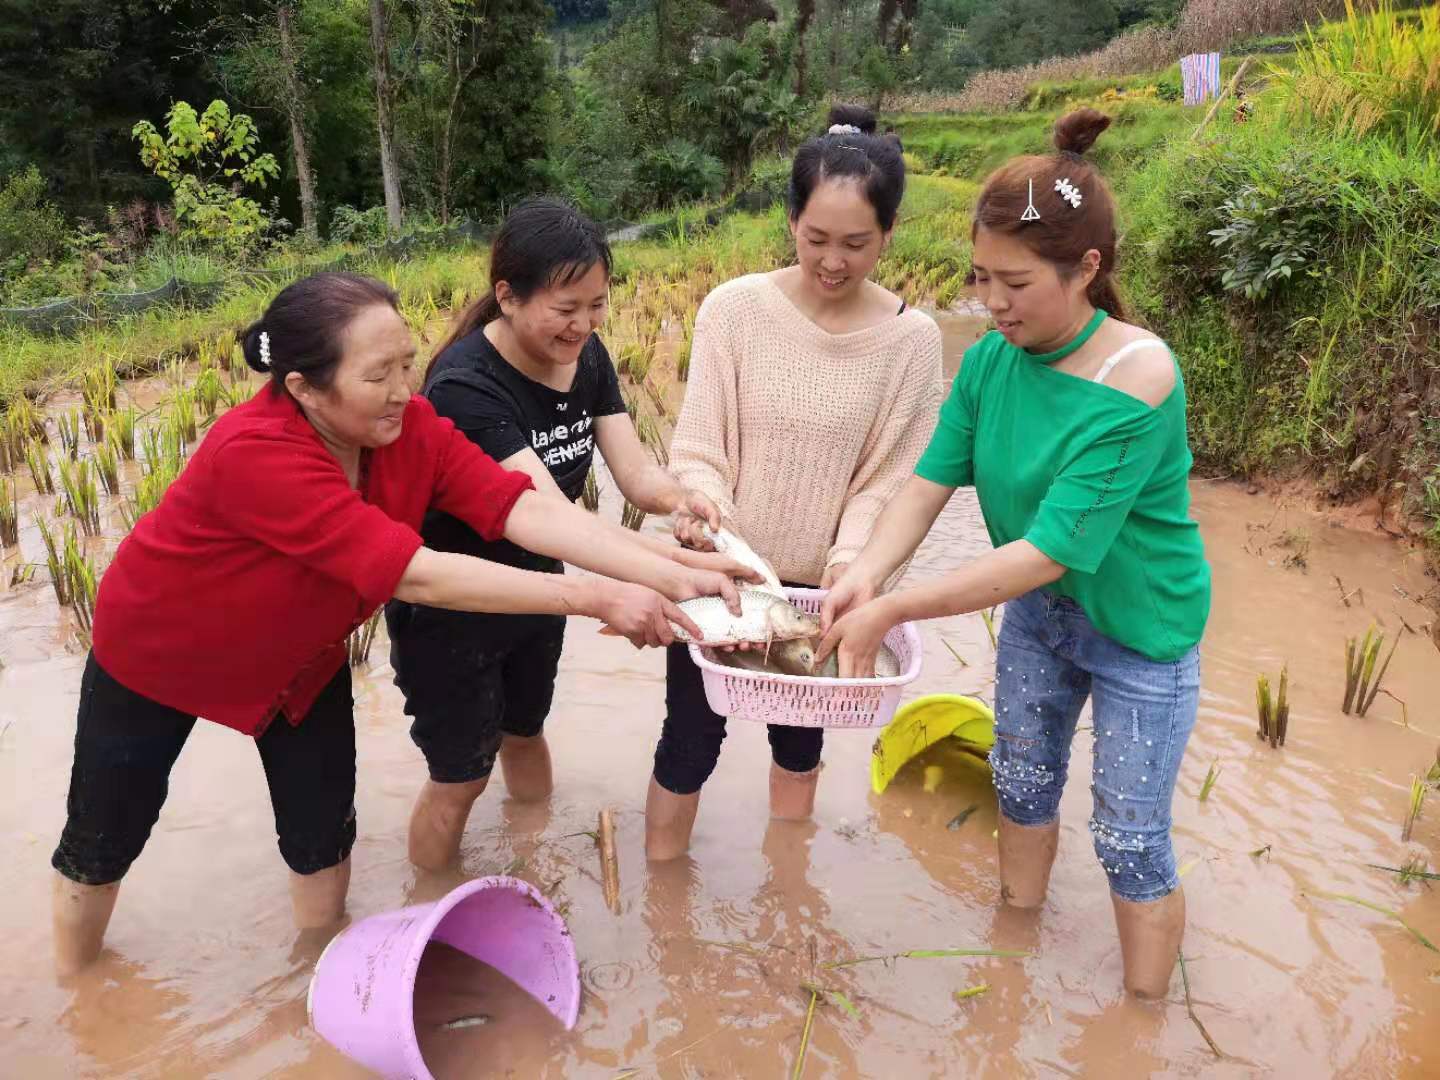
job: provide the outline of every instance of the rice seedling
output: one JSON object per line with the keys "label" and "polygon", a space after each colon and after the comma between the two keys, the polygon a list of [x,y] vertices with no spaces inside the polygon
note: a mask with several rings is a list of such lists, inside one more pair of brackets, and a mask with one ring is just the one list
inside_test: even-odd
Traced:
{"label": "rice seedling", "polygon": [[51,495],[55,492],[53,477],[50,470],[49,461],[43,443],[36,439],[32,439],[26,448],[26,464],[37,492],[43,495]]}
{"label": "rice seedling", "polygon": [[146,474],[161,470],[177,475],[183,466],[185,458],[185,446],[181,426],[172,421],[149,426],[142,432],[142,469]]}
{"label": "rice seedling", "polygon": [[105,417],[117,408],[117,376],[113,362],[107,360],[102,364],[87,370],[82,377],[82,394],[84,419],[91,441],[97,443],[103,438]]}
{"label": "rice seedling", "polygon": [[955,991],[952,995],[957,1002],[962,1002],[982,995],[990,990],[989,984],[982,983],[964,989]]}
{"label": "rice seedling", "polygon": [[[58,546],[49,522],[43,518],[37,518],[36,522],[46,553],[46,564],[52,586],[58,605],[63,608],[68,606],[70,599],[69,584],[61,554],[62,548]],[[69,531],[73,531],[73,526],[68,526]]]}
{"label": "rice seedling", "polygon": [[207,422],[214,421],[220,402],[228,396],[218,372],[213,367],[202,371],[193,388],[193,394],[202,414]]}
{"label": "rice seedling", "polygon": [[68,410],[57,415],[57,425],[61,442],[62,453],[67,456],[73,461],[78,458],[78,454],[82,425],[79,410]]}
{"label": "rice seedling", "polygon": [[1284,745],[1288,726],[1288,665],[1282,669],[1276,694],[1272,697],[1269,681],[1266,675],[1258,675],[1256,692],[1258,720],[1257,739],[1269,742],[1272,748]]}
{"label": "rice seedling", "polygon": [[198,440],[198,428],[196,420],[196,391],[188,386],[176,391],[171,400],[171,406],[167,413],[167,421],[174,426],[180,436],[182,444],[187,447],[191,446]]}
{"label": "rice seedling", "polygon": [[1415,881],[1420,881],[1428,886],[1429,882],[1440,880],[1440,875],[1429,871],[1427,861],[1418,856],[1409,860],[1402,866],[1397,868],[1373,864],[1365,864],[1369,867],[1398,875],[1400,885],[1408,885]]}
{"label": "rice seedling", "polygon": [[642,526],[647,516],[647,512],[631,503],[628,498],[624,500],[622,511],[621,520],[622,526],[633,531],[638,531]]}
{"label": "rice seedling", "polygon": [[110,441],[116,454],[124,460],[134,460],[136,456],[136,435],[137,413],[134,406],[128,406],[123,410],[115,411],[107,420],[107,437]]}
{"label": "rice seedling", "polygon": [[995,608],[989,609],[981,609],[980,614],[982,619],[993,650],[997,648],[997,634],[994,619],[994,614]]}
{"label": "rice seedling", "polygon": [[1211,763],[1197,799],[1202,802],[1207,800],[1218,779],[1221,769],[1218,760]]}
{"label": "rice seedling", "polygon": [[33,579],[36,566],[32,563],[20,563],[12,567],[9,579],[9,588],[13,589]]}
{"label": "rice seedling", "polygon": [[1322,898],[1346,902],[1363,907],[1394,920],[1426,948],[1435,952],[1440,952],[1440,950],[1419,931],[1404,921],[1398,912],[1375,903],[1347,894],[1316,891],[1313,895]]}
{"label": "rice seedling", "polygon": [[104,442],[96,446],[94,458],[95,467],[103,487],[107,494],[114,496],[120,494],[119,456],[111,440],[107,438]]}
{"label": "rice seedling", "polygon": [[13,437],[18,436],[27,440],[36,439],[43,443],[49,443],[49,433],[43,416],[25,396],[19,395],[11,403],[6,414],[6,426]]}
{"label": "rice seedling", "polygon": [[964,668],[968,668],[970,665],[965,659],[947,640],[942,637],[941,641],[957,662]]}
{"label": "rice seedling", "polygon": [[0,476],[0,547],[18,546],[19,529],[18,486],[12,481]]}
{"label": "rice seedling", "polygon": [[960,957],[1030,958],[1032,954],[1024,951],[980,949],[916,949],[890,954],[858,957],[840,961],[833,961],[820,965],[827,969],[838,969],[873,962],[891,962],[901,959]]}
{"label": "rice seedling", "polygon": [[175,391],[183,389],[188,384],[188,377],[184,360],[177,357],[169,361],[165,370],[165,379]]}
{"label": "rice seedling", "polygon": [[797,1080],[802,1074],[809,1044],[815,1010],[819,995],[819,989],[812,986],[808,988],[810,996],[803,1029],[801,1042],[794,1069],[791,1075],[791,1080]]}
{"label": "rice seedling", "polygon": [[1189,1017],[1201,1034],[1210,1049],[1216,1058],[1223,1058],[1223,1054],[1194,1010],[1189,987],[1188,974],[1183,953],[1177,950],[1178,963],[1181,971],[1187,1012]]}
{"label": "rice seedling", "polygon": [[120,512],[128,530],[133,530],[139,519],[158,505],[166,490],[178,475],[180,466],[172,461],[161,459],[146,470],[137,483],[133,494],[121,503]]}
{"label": "rice seedling", "polygon": [[581,498],[582,504],[589,512],[598,512],[600,504],[600,491],[595,470],[592,466],[587,474]]}
{"label": "rice seedling", "polygon": [[1425,785],[1418,776],[1412,776],[1412,780],[1405,819],[1402,828],[1401,842],[1408,842],[1411,838],[1415,821],[1421,816],[1427,790]]}
{"label": "rice seedling", "polygon": [[656,460],[663,467],[669,467],[669,457],[663,433],[657,421],[650,414],[637,411],[634,420],[635,429],[640,441],[649,449]]}
{"label": "rice seedling", "polygon": [[72,527],[67,527],[64,542],[64,572],[67,577],[71,608],[79,625],[81,635],[87,642],[92,628],[98,578],[94,564],[86,552],[83,543],[76,536]]}
{"label": "rice seedling", "polygon": [[383,615],[383,608],[377,610],[359,627],[350,634],[347,640],[347,653],[349,666],[354,669],[368,665],[370,653]]}
{"label": "rice seedling", "polygon": [[24,441],[15,437],[7,425],[0,424],[0,472],[10,473],[19,468],[24,456]]}
{"label": "rice seedling", "polygon": [[1346,638],[1346,686],[1342,712],[1348,716],[1354,708],[1356,715],[1363,718],[1378,695],[1382,681],[1400,640],[1397,635],[1384,661],[1376,672],[1376,663],[1385,639],[1385,633],[1372,624],[1362,639]]}
{"label": "rice seedling", "polygon": [[64,502],[68,511],[80,524],[86,535],[100,535],[99,496],[94,471],[89,460],[68,461],[63,459],[59,462],[60,482]]}
{"label": "rice seedling", "polygon": [[1440,784],[1440,748],[1437,748],[1436,761],[1430,767],[1425,778],[1427,782]]}

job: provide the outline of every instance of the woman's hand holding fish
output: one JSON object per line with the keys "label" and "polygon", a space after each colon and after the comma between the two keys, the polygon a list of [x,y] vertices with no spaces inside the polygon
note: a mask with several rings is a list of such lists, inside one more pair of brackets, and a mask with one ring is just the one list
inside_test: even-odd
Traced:
{"label": "woman's hand holding fish", "polygon": [[676,540],[686,547],[699,551],[714,551],[714,545],[705,531],[705,525],[713,532],[718,532],[722,524],[721,514],[712,499],[697,490],[691,489],[685,493],[682,505],[676,508],[672,530]]}
{"label": "woman's hand holding fish", "polygon": [[701,636],[699,627],[670,600],[643,586],[597,578],[594,582],[596,594],[590,613],[605,623],[608,630],[631,641],[638,648],[648,646],[667,646],[675,640],[672,622],[697,638]]}
{"label": "woman's hand holding fish", "polygon": [[853,607],[835,622],[824,636],[815,654],[815,668],[819,669],[833,651],[838,656],[838,674],[840,678],[867,678],[875,676],[876,658],[886,634],[900,620],[893,615],[887,603],[887,598],[879,598]]}
{"label": "woman's hand holding fish", "polygon": [[[731,575],[726,572],[698,569],[690,567],[679,567],[679,573],[675,586],[664,591],[671,600],[679,602],[698,597],[717,596],[722,598],[731,614],[737,616],[741,614],[741,603],[739,591]],[[754,576],[742,568],[741,572],[747,577]]]}
{"label": "woman's hand holding fish", "polygon": [[729,578],[758,583],[763,580],[761,573],[728,556],[711,551],[695,551],[678,545],[668,550],[669,556],[676,562],[684,566],[699,570],[717,572],[725,575]]}
{"label": "woman's hand holding fish", "polygon": [[843,573],[830,585],[822,585],[830,590],[821,605],[820,624],[822,634],[828,633],[835,621],[855,609],[873,600],[879,590],[877,582],[865,572],[863,567],[858,561],[843,568]]}

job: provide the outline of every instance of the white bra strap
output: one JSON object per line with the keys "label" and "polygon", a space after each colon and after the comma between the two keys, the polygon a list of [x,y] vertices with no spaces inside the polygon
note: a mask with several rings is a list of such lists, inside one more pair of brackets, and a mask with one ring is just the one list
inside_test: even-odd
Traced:
{"label": "white bra strap", "polygon": [[1131,342],[1119,349],[1105,360],[1092,380],[1097,383],[1103,383],[1119,362],[1127,355],[1145,347],[1156,346],[1168,348],[1163,340],[1156,338],[1143,338]]}

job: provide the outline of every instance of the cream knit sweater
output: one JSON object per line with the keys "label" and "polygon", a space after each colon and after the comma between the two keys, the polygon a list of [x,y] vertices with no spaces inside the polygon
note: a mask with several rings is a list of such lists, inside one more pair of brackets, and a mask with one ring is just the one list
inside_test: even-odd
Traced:
{"label": "cream knit sweater", "polygon": [[866,543],[879,513],[910,475],[933,430],[942,394],[941,334],[933,319],[912,308],[867,330],[831,335],[804,316],[767,274],[753,274],[722,284],[707,297],[696,316],[688,387],[671,446],[670,469],[681,483],[708,495],[751,546],[771,563],[781,580],[818,585],[827,566],[852,561]]}

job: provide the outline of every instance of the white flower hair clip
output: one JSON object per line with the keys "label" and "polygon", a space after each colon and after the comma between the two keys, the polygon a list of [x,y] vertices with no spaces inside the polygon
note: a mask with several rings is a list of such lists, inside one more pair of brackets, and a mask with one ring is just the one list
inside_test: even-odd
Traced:
{"label": "white flower hair clip", "polygon": [[1056,181],[1055,189],[1063,199],[1069,202],[1072,207],[1078,209],[1082,202],[1082,193],[1071,181],[1068,177]]}
{"label": "white flower hair clip", "polygon": [[834,135],[838,134],[842,135],[857,134],[861,134],[861,129],[853,125],[847,124],[833,124],[828,129],[827,134]]}
{"label": "white flower hair clip", "polygon": [[259,349],[260,359],[265,368],[269,369],[271,365],[270,340],[269,335],[267,331],[262,331],[259,336]]}

